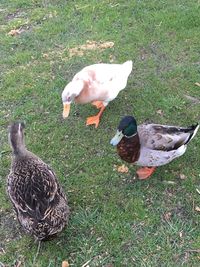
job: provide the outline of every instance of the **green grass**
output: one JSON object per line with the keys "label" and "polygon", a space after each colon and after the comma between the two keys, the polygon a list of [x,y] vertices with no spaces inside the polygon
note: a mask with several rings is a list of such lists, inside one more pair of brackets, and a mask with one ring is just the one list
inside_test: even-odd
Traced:
{"label": "green grass", "polygon": [[[81,266],[89,260],[88,266],[112,266],[116,267],[129,266],[199,266],[200,232],[199,214],[194,208],[200,205],[200,197],[196,190],[200,188],[199,182],[200,176],[199,162],[200,148],[199,134],[192,141],[185,155],[166,166],[159,168],[148,181],[139,181],[133,178],[137,167],[127,165],[130,173],[122,174],[117,172],[115,166],[123,164],[116,154],[115,148],[111,147],[109,143],[122,116],[134,114],[140,124],[146,119],[159,123],[179,125],[189,125],[200,120],[199,104],[193,104],[185,95],[200,98],[199,87],[195,86],[195,82],[200,82],[199,42],[200,38],[200,5],[198,1],[172,0],[166,1],[150,0],[141,1],[107,0],[101,1],[11,0],[1,0],[0,9],[0,57],[1,61],[0,92],[1,101],[0,110],[1,161],[0,176],[0,200],[1,204],[0,231],[0,261],[7,266],[14,266],[14,262],[21,260],[23,267],[35,266],[42,267],[61,266],[62,260],[67,259],[71,266]],[[11,205],[6,193],[6,177],[9,172],[11,157],[10,148],[7,141],[7,127],[13,120],[26,120],[26,146],[54,168],[68,196],[71,213],[69,224],[57,239],[42,244],[40,252],[33,264],[37,249],[37,244],[22,232],[15,220]],[[61,91],[77,71],[87,65],[99,62],[109,62],[111,57],[116,64],[132,58],[134,64],[133,71],[128,81],[127,87],[109,106],[104,114],[98,130],[84,125],[86,118],[97,111],[90,105],[73,105],[68,120],[62,121]],[[68,49],[85,44],[87,40],[114,42],[114,47],[103,50],[86,51],[84,56],[74,56],[70,58]],[[11,37],[7,34],[10,30],[19,28],[24,30],[20,35]],[[186,179],[180,180],[180,174],[184,174]],[[158,110],[162,110],[163,114],[159,114]]]}

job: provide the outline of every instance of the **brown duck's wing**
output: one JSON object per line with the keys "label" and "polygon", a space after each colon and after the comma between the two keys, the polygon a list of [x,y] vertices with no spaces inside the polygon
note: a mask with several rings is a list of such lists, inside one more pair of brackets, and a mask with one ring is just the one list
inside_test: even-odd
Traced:
{"label": "brown duck's wing", "polygon": [[24,172],[17,173],[16,171],[10,174],[8,178],[8,192],[13,203],[16,209],[23,213],[27,213],[29,216],[34,217],[38,220],[43,219],[45,215],[52,206],[55,199],[54,199],[58,189],[57,180],[54,174],[51,169],[47,166],[39,166],[42,168],[34,167],[31,171],[22,173]]}
{"label": "brown duck's wing", "polygon": [[155,124],[144,124],[138,126],[138,131],[140,139],[141,146],[154,150],[156,150],[169,151],[178,149],[181,146],[187,144],[193,135],[196,126],[191,126],[187,128],[172,126],[163,125]]}

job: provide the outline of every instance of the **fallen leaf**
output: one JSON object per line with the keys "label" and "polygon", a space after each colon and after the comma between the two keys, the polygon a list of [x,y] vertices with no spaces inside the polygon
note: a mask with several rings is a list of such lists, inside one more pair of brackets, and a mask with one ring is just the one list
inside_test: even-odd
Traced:
{"label": "fallen leaf", "polygon": [[22,263],[21,261],[17,261],[15,265],[15,267],[20,267]]}
{"label": "fallen leaf", "polygon": [[63,261],[62,263],[62,267],[69,267],[69,265],[68,261]]}
{"label": "fallen leaf", "polygon": [[123,164],[123,165],[117,167],[117,171],[120,173],[128,173],[129,171],[128,167]]}
{"label": "fallen leaf", "polygon": [[200,87],[200,83],[196,82],[195,85]]}
{"label": "fallen leaf", "polygon": [[165,113],[160,109],[156,111],[157,114],[162,115]]}
{"label": "fallen leaf", "polygon": [[197,193],[200,194],[200,190],[196,188]]}
{"label": "fallen leaf", "polygon": [[114,62],[115,58],[111,53],[109,56],[109,59],[110,63]]}
{"label": "fallen leaf", "polygon": [[195,208],[195,212],[196,211],[200,212],[200,207],[196,206]]}
{"label": "fallen leaf", "polygon": [[166,212],[166,214],[165,212],[163,216],[166,221],[169,221],[171,219],[172,213],[170,212]]}
{"label": "fallen leaf", "polygon": [[187,95],[185,95],[183,96],[194,104],[199,104],[200,102],[200,100],[198,98]]}
{"label": "fallen leaf", "polygon": [[114,4],[110,4],[111,8],[116,7],[120,5],[121,4],[118,3]]}
{"label": "fallen leaf", "polygon": [[21,33],[22,32],[18,29],[13,29],[15,30],[11,30],[8,34],[8,35],[15,36]]}
{"label": "fallen leaf", "polygon": [[0,255],[3,254],[7,253],[6,252],[3,248],[0,248]]}
{"label": "fallen leaf", "polygon": [[88,7],[89,6],[91,5],[88,4],[84,6],[81,6],[75,5],[75,8],[78,10],[84,9]]}
{"label": "fallen leaf", "polygon": [[156,248],[157,252],[158,251],[162,249],[161,247],[157,245]]}
{"label": "fallen leaf", "polygon": [[48,58],[50,56],[46,53],[43,53],[42,56],[44,58]]}
{"label": "fallen leaf", "polygon": [[175,185],[177,183],[173,181],[168,181],[164,180],[163,182],[164,184]]}
{"label": "fallen leaf", "polygon": [[179,177],[181,180],[185,180],[187,178],[186,175],[182,174],[180,174]]}
{"label": "fallen leaf", "polygon": [[80,267],[89,267],[88,263],[93,259],[91,259],[89,260]]}
{"label": "fallen leaf", "polygon": [[200,249],[188,249],[187,252],[193,252],[200,253]]}

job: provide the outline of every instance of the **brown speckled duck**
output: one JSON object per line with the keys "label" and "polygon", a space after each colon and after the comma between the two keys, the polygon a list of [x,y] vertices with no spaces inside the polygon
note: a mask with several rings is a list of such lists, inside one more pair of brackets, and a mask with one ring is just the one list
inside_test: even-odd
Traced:
{"label": "brown speckled duck", "polygon": [[19,221],[25,231],[33,236],[38,240],[47,240],[61,231],[68,222],[69,210],[66,197],[60,185],[56,176],[51,168],[35,155],[26,149],[24,139],[24,123],[16,122],[9,127],[9,140],[13,151],[12,158],[12,162],[10,174],[8,176],[7,191],[16,212]]}
{"label": "brown speckled duck", "polygon": [[164,125],[156,124],[143,124],[138,126],[134,117],[130,116],[125,116],[120,122],[116,135],[112,139],[110,143],[115,146],[117,144],[117,151],[119,155],[123,160],[144,167],[136,171],[140,179],[146,179],[154,172],[156,167],[167,164],[176,158],[184,154],[186,150],[188,142],[194,137],[198,130],[199,124],[194,125],[186,128],[181,127]]}

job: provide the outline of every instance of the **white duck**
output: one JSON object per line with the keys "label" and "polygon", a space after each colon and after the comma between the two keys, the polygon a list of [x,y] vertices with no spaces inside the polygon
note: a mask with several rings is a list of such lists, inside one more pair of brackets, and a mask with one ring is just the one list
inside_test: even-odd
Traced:
{"label": "white duck", "polygon": [[67,118],[69,114],[71,101],[82,104],[91,103],[96,106],[100,110],[98,114],[94,116],[87,118],[86,126],[87,125],[95,124],[96,129],[99,124],[100,118],[104,110],[108,103],[117,97],[118,93],[126,87],[128,78],[132,70],[132,62],[131,60],[121,64],[103,64],[105,63],[91,65],[84,68],[79,72],[75,75],[71,82],[67,84],[62,93],[63,111],[63,118]]}

